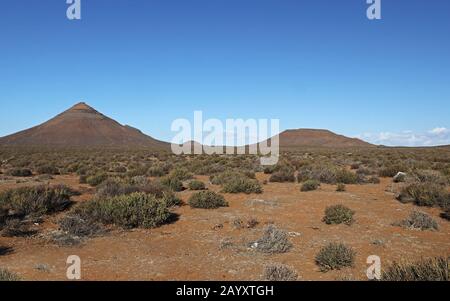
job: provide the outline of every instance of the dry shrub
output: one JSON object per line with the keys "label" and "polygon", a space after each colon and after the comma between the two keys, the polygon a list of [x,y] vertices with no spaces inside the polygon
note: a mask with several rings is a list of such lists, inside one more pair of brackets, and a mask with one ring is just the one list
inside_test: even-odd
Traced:
{"label": "dry shrub", "polygon": [[307,181],[303,183],[300,190],[303,192],[313,191],[318,189],[320,186],[320,182],[316,180],[307,180]]}
{"label": "dry shrub", "polygon": [[316,257],[316,263],[320,268],[322,272],[326,272],[330,270],[339,270],[345,267],[352,267],[354,262],[355,254],[356,254],[351,247],[349,247],[341,243],[330,243],[322,248],[319,252]]}
{"label": "dry shrub", "polygon": [[336,191],[339,192],[344,192],[346,191],[346,187],[345,184],[341,183],[340,182],[337,186]]}
{"label": "dry shrub", "polygon": [[270,265],[265,267],[264,272],[264,279],[268,281],[295,281],[298,279],[298,275],[294,270],[289,267],[285,265],[279,264],[273,264],[275,265]]}
{"label": "dry shrub", "polygon": [[20,168],[17,168],[9,170],[5,173],[8,175],[16,177],[31,177],[32,175],[32,173],[30,169]]}
{"label": "dry shrub", "polygon": [[394,225],[412,229],[429,230],[438,230],[438,225],[436,221],[426,213],[419,211],[413,211],[408,218],[402,221],[395,223],[394,224]]}
{"label": "dry shrub", "polygon": [[292,247],[292,243],[289,241],[287,232],[283,230],[279,229],[273,225],[269,225],[264,229],[264,233],[262,237],[257,241],[254,244],[256,250],[263,253],[267,253],[271,254],[278,253],[285,253],[289,251]]}
{"label": "dry shrub", "polygon": [[449,195],[446,189],[442,186],[437,184],[431,183],[413,183],[406,186],[402,189],[400,193],[396,198],[403,203],[407,203],[412,202],[419,206],[440,206],[444,208],[447,208],[450,202],[449,199]]}
{"label": "dry shrub", "polygon": [[0,268],[0,282],[7,281],[20,281],[21,279],[18,275],[7,270],[6,269]]}
{"label": "dry shrub", "polygon": [[31,229],[30,224],[29,222],[20,220],[21,219],[8,219],[4,225],[1,229],[1,235],[5,237],[24,237],[33,235],[37,232],[35,230]]}
{"label": "dry shrub", "polygon": [[423,259],[417,262],[413,263],[399,263],[395,262],[382,272],[382,280],[385,281],[450,281],[450,274],[449,259],[442,257],[437,257],[435,258],[427,259]]}
{"label": "dry shrub", "polygon": [[68,215],[59,220],[58,224],[61,230],[65,232],[70,235],[81,237],[90,237],[98,234],[103,232],[101,225],[91,219],[84,219],[77,215]]}
{"label": "dry shrub", "polygon": [[281,182],[279,183],[286,182],[295,182],[296,178],[295,177],[295,170],[289,167],[285,166],[272,173],[269,180],[271,182]]}

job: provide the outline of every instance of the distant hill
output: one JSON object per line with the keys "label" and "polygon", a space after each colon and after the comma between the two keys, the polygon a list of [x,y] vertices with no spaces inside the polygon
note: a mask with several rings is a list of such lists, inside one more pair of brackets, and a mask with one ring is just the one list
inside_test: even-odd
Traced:
{"label": "distant hill", "polygon": [[148,147],[160,149],[169,149],[170,144],[155,139],[130,126],[123,126],[116,121],[100,113],[85,103],[81,102],[64,112],[44,123],[35,127],[1,138],[0,139],[0,145],[19,146],[57,146],[96,147],[110,146],[111,147]]}
{"label": "distant hill", "polygon": [[350,147],[374,147],[374,145],[359,139],[355,138],[351,138],[344,136],[336,134],[328,130],[314,129],[297,129],[293,130],[287,130],[279,134],[280,146],[282,148],[311,147],[345,148]]}

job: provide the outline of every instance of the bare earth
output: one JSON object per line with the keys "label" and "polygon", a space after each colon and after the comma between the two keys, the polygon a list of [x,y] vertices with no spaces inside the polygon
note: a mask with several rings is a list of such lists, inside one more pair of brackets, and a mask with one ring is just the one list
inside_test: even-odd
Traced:
{"label": "bare earth", "polygon": [[[397,189],[390,179],[384,178],[379,185],[347,185],[347,192],[336,193],[336,186],[323,184],[319,190],[311,192],[300,192],[300,184],[288,183],[270,183],[264,186],[264,193],[258,195],[224,194],[231,207],[214,210],[192,209],[186,205],[174,210],[181,216],[177,222],[155,229],[145,230],[141,229],[128,231],[114,230],[101,237],[93,238],[76,247],[59,247],[38,236],[33,238],[0,238],[0,245],[13,246],[14,252],[0,257],[0,266],[16,273],[26,280],[66,280],[66,260],[69,255],[78,255],[82,261],[82,280],[261,280],[264,266],[270,263],[282,263],[293,267],[299,275],[299,280],[339,280],[343,279],[366,280],[367,256],[380,255],[383,265],[396,260],[417,260],[423,257],[450,256],[450,223],[438,217],[441,211],[435,208],[419,208],[411,204],[403,204],[395,200],[393,191]],[[321,273],[313,260],[321,247],[332,241],[346,243],[357,252],[354,268]],[[264,224],[272,223],[289,232],[293,248],[286,254],[267,255],[259,253],[250,248],[251,243],[261,236]],[[393,222],[406,218],[414,208],[430,214],[439,223],[440,231],[418,231],[392,226]],[[335,204],[343,204],[356,211],[354,224],[350,225],[326,225],[322,220],[325,208]],[[81,201],[91,198],[95,190],[87,185],[79,185],[77,176],[56,176],[50,183],[64,183],[84,193],[74,200]],[[261,223],[254,229],[238,229],[232,224],[236,218],[244,221],[254,217]],[[53,230],[57,227],[54,223],[59,216],[51,216],[41,226],[41,234]],[[20,184],[11,181],[0,183],[0,190],[21,186],[28,186],[33,182]],[[185,191],[178,194],[185,202],[192,192]],[[221,187],[208,184],[208,188],[218,192]],[[267,179],[268,175],[258,174],[259,181]],[[208,183],[208,177],[196,177]],[[36,269],[45,265],[48,269]]]}

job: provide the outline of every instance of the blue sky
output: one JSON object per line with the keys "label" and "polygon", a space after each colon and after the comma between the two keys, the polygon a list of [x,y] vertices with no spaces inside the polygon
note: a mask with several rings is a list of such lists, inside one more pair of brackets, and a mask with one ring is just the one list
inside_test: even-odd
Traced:
{"label": "blue sky", "polygon": [[69,21],[66,17],[66,0],[36,1],[0,1],[0,137],[41,123],[80,101],[85,101],[100,111],[124,124],[129,124],[159,139],[170,140],[174,134],[169,129],[175,118],[193,119],[193,110],[203,110],[205,118],[280,118],[281,129],[300,128],[326,128],[344,135],[361,137],[372,142],[390,145],[419,145],[450,144],[450,0],[382,0],[382,20],[371,21],[366,18],[367,0],[82,0],[82,21]]}

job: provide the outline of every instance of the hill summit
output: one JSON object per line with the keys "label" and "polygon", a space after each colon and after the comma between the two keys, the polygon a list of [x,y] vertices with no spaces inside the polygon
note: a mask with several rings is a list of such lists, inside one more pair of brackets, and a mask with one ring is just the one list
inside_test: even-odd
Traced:
{"label": "hill summit", "polygon": [[0,144],[4,145],[21,146],[66,146],[89,147],[100,147],[104,146],[117,147],[128,147],[132,146],[160,148],[168,148],[169,144],[155,139],[142,133],[138,130],[132,127],[122,125],[116,121],[102,114],[84,102],[80,102],[62,113],[42,124],[26,130],[1,138],[0,139]]}

